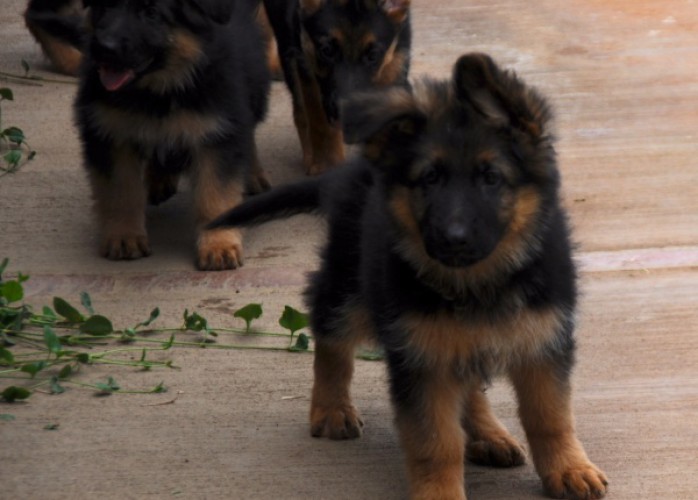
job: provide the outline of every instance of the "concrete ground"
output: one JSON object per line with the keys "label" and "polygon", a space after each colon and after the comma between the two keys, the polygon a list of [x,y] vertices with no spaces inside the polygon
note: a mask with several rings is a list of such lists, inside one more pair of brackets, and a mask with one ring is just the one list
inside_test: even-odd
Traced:
{"label": "concrete ground", "polygon": [[[611,499],[696,499],[698,488],[698,36],[698,3],[693,0],[505,0],[414,0],[413,75],[448,76],[455,58],[466,51],[486,51],[542,90],[555,104],[565,199],[575,227],[583,290],[579,331],[579,361],[575,376],[575,409],[579,435],[593,461],[608,473]],[[88,383],[111,375],[127,388],[151,387],[163,380],[169,391],[163,394],[93,397],[90,391],[72,389],[61,395],[36,394],[24,403],[0,403],[0,414],[13,414],[14,420],[0,420],[1,498],[301,498],[394,499],[406,497],[405,473],[387,396],[384,365],[359,360],[353,394],[366,420],[365,436],[349,443],[310,439],[307,425],[312,356],[282,352],[185,348],[166,353],[181,369],[144,372],[122,367],[86,367],[77,379]],[[304,274],[316,265],[315,253],[324,225],[310,216],[269,224],[246,233],[246,267],[232,272],[201,273],[193,267],[193,239],[185,192],[147,215],[154,256],[134,262],[109,262],[96,256],[97,234],[71,113],[75,85],[50,83],[34,86],[0,80],[14,90],[15,102],[2,102],[3,124],[22,127],[38,156],[20,171],[0,178],[0,258],[10,257],[10,271],[29,274],[26,302],[39,307],[60,296],[77,303],[80,291],[89,290],[96,308],[122,329],[144,319],[155,305],[163,312],[155,325],[179,327],[184,309],[199,311],[215,327],[241,326],[230,312],[250,302],[263,302],[262,329],[280,331],[276,321],[285,304],[300,308]],[[270,115],[258,134],[261,158],[276,185],[301,177],[300,154],[285,87],[277,82],[272,90]],[[53,78],[20,18],[25,1],[5,0],[0,11],[0,71],[21,73],[20,60],[26,59],[37,74]],[[507,471],[467,466],[469,498],[540,498],[543,491],[531,465]],[[522,437],[510,389],[499,383],[490,392],[496,411],[517,436]],[[43,430],[46,424],[60,424],[56,431]]]}

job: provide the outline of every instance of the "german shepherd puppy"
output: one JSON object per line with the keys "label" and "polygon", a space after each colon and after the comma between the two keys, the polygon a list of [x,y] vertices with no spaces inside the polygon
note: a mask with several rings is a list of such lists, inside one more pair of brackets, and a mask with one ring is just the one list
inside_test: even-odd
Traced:
{"label": "german shepherd puppy", "polygon": [[575,434],[571,405],[571,375],[574,359],[574,316],[577,292],[568,225],[558,195],[559,178],[550,130],[550,110],[542,97],[511,73],[501,69],[485,54],[469,54],[458,59],[451,82],[422,81],[411,91],[401,88],[351,97],[343,112],[343,128],[349,142],[363,142],[363,158],[346,167],[300,184],[286,186],[250,200],[213,222],[212,227],[247,225],[293,213],[320,210],[329,218],[329,233],[320,270],[313,275],[306,292],[315,338],[315,377],[310,415],[312,435],[339,439],[360,437],[363,423],[350,398],[354,347],[363,338],[376,338],[386,352],[397,425],[406,457],[412,498],[418,499],[465,499],[463,456],[479,464],[507,467],[524,463],[524,450],[494,416],[483,389],[498,373],[508,375],[518,395],[519,413],[537,470],[550,496],[582,499],[602,497],[606,493],[607,477],[589,460]]}
{"label": "german shepherd puppy", "polygon": [[[29,0],[27,9],[25,13],[25,22],[27,27],[42,48],[43,52],[59,72],[74,76],[77,75],[82,56],[86,28],[85,23],[86,12],[82,0]],[[281,69],[276,44],[264,8],[260,6],[257,11],[257,21],[262,29],[267,51],[266,55],[270,70],[275,78],[281,79]]]}
{"label": "german shepherd puppy", "polygon": [[341,129],[338,102],[350,92],[368,88],[407,83],[411,37],[409,10],[410,0],[263,0],[278,44],[279,56],[287,84],[292,96],[294,120],[300,140],[306,173],[314,175],[344,160],[344,145]]}
{"label": "german shepherd puppy", "polygon": [[82,48],[84,41],[84,25],[85,11],[81,0],[30,0],[24,15],[27,28],[41,46],[44,53],[58,71],[65,74],[73,76],[77,75],[82,57]]}
{"label": "german shepherd puppy", "polygon": [[[87,0],[91,30],[75,110],[102,236],[101,255],[111,259],[133,259],[151,254],[145,223],[145,203],[158,204],[175,194],[180,173],[190,173],[197,220],[200,229],[220,214],[240,203],[246,183],[251,192],[267,190],[270,184],[258,163],[254,135],[256,126],[265,116],[270,80],[260,35],[251,6],[226,0],[112,0],[105,2]],[[202,270],[217,270],[234,268],[242,264],[242,239],[238,229],[198,232],[197,265]]]}

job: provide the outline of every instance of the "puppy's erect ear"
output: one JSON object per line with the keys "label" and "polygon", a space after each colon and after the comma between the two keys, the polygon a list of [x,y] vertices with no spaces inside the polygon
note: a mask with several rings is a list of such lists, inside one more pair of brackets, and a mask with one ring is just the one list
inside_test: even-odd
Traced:
{"label": "puppy's erect ear", "polygon": [[378,0],[378,5],[394,23],[399,24],[405,21],[409,12],[410,0]]}
{"label": "puppy's erect ear", "polygon": [[341,112],[344,140],[349,144],[364,143],[364,156],[374,163],[388,165],[396,163],[408,155],[417,137],[421,132],[427,119],[418,108],[410,91],[404,88],[395,87],[388,89],[356,94],[341,102]]}
{"label": "puppy's erect ear", "polygon": [[535,138],[540,138],[545,134],[547,125],[550,119],[550,112],[546,102],[536,91],[524,85],[513,72],[501,70],[488,55],[480,53],[472,53],[461,56],[454,67],[455,90],[459,100],[470,103],[480,114],[498,124],[511,126],[524,132]]}

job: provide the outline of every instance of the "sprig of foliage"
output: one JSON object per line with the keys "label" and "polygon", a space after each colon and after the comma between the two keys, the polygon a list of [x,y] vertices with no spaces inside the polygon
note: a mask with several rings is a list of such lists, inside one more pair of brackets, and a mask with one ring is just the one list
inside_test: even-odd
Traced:
{"label": "sprig of foliage", "polygon": [[[36,153],[29,145],[24,134],[23,130],[15,126],[4,128],[2,121],[2,106],[0,105],[0,152],[2,152],[2,161],[0,164],[0,176],[17,171],[23,159],[25,150],[27,153],[27,161],[31,160],[35,157]],[[14,94],[10,88],[0,88],[0,103],[3,101],[14,101]]]}
{"label": "sprig of foliage", "polygon": [[[156,368],[177,368],[171,360],[159,361],[149,359],[149,355],[155,351],[167,351],[174,347],[188,347],[228,349],[284,350],[294,352],[310,352],[310,336],[304,333],[294,334],[309,325],[307,315],[289,306],[285,307],[278,323],[290,333],[262,332],[252,328],[252,322],[262,316],[262,304],[249,304],[237,310],[233,316],[245,321],[245,328],[212,328],[206,318],[195,312],[184,311],[182,325],[177,328],[152,328],[152,324],[160,315],[160,308],[153,309],[147,319],[125,329],[116,329],[110,319],[95,312],[92,300],[86,291],[80,297],[82,311],[61,297],[54,297],[52,306],[43,306],[40,313],[22,302],[24,295],[23,283],[30,278],[19,272],[14,279],[4,280],[3,275],[8,265],[8,258],[0,262],[0,378],[12,379],[15,384],[4,388],[0,393],[0,398],[8,402],[20,401],[29,397],[38,387],[47,387],[51,394],[61,394],[70,386],[92,389],[101,395],[120,393],[159,393],[167,390],[162,382],[152,389],[136,391],[125,389],[111,376],[105,381],[86,383],[75,379],[82,369],[96,364],[126,367],[136,367],[146,371]],[[251,344],[245,337],[262,337],[288,339],[288,345]],[[242,342],[220,342],[215,338],[224,333],[228,339]],[[140,353],[140,359],[123,358],[135,352]],[[193,334],[197,337],[182,340],[177,337]],[[161,334],[169,334],[167,341],[161,338]]]}

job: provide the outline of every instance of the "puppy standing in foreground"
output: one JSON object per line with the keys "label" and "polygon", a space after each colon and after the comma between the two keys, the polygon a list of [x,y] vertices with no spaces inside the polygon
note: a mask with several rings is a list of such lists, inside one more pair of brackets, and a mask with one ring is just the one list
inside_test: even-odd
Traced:
{"label": "puppy standing in foreground", "polygon": [[363,144],[363,159],[323,177],[280,188],[250,200],[213,222],[212,227],[250,225],[281,216],[318,210],[329,218],[329,235],[320,270],[313,275],[307,291],[316,345],[311,415],[311,435],[339,439],[360,437],[363,423],[349,396],[355,345],[364,338],[377,338],[386,353],[396,420],[406,457],[412,499],[464,499],[464,456],[478,464],[506,467],[524,463],[524,448],[498,423],[482,389],[498,374],[508,374],[518,397],[520,415],[537,472],[550,496],[583,499],[605,496],[607,477],[590,462],[575,434],[571,405],[571,377],[575,345],[573,337],[576,287],[566,216],[558,200],[559,176],[549,128],[550,113],[544,100],[511,72],[501,71],[487,55],[471,54],[458,59],[451,82],[419,82],[412,93],[398,88],[352,98],[343,111],[345,137]]}
{"label": "puppy standing in foreground", "polygon": [[200,229],[220,214],[241,202],[245,185],[253,193],[268,189],[269,183],[258,162],[254,135],[255,127],[265,116],[270,82],[261,35],[255,22],[253,7],[225,0],[115,0],[108,2],[86,1],[90,30],[75,109],[102,237],[101,254],[109,259],[132,259],[149,255],[151,251],[145,225],[146,203],[159,204],[176,193],[180,173],[190,173],[198,227],[197,262],[199,269],[214,270],[234,268],[242,264],[242,237],[237,229],[206,231]]}

